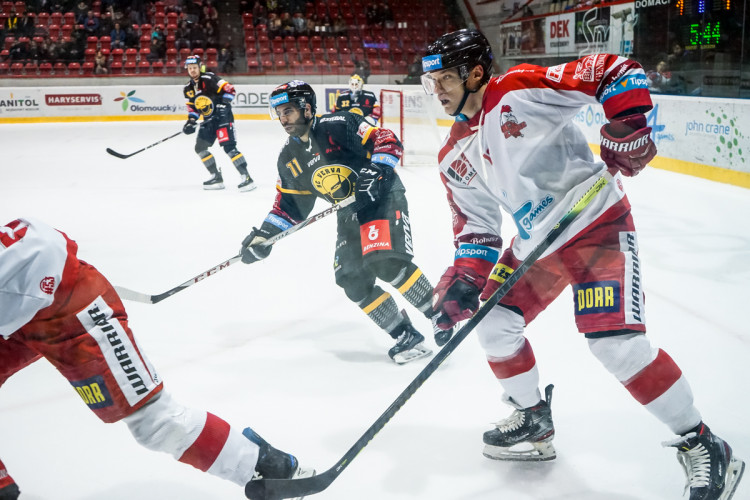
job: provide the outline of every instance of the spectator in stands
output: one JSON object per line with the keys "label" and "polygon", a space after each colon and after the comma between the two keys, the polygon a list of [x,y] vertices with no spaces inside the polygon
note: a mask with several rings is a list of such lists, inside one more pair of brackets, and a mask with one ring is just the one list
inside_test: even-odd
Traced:
{"label": "spectator in stands", "polygon": [[346,36],[348,30],[348,26],[346,22],[341,15],[337,15],[333,25],[333,32],[335,36]]}
{"label": "spectator in stands", "polygon": [[155,61],[163,59],[166,55],[166,46],[164,41],[157,38],[151,38],[150,46],[149,47],[150,51],[147,57],[147,59],[152,65]]}
{"label": "spectator in stands", "polygon": [[365,14],[367,25],[372,25],[379,24],[380,20],[377,6],[373,1],[367,6]]}
{"label": "spectator in stands", "polygon": [[111,49],[126,49],[126,33],[121,27],[120,23],[115,23],[113,29],[110,34],[111,42]]}
{"label": "spectator in stands", "polygon": [[270,15],[271,13],[278,14],[279,9],[278,2],[277,0],[267,0],[266,3],[266,8],[270,19]]}
{"label": "spectator in stands", "polygon": [[99,32],[99,19],[95,16],[93,11],[89,10],[85,18],[83,23],[81,23],[84,27],[87,36],[97,36]]}
{"label": "spectator in stands", "polygon": [[70,41],[64,43],[65,51],[66,52],[68,61],[73,62],[81,62],[83,61],[86,44],[86,35],[82,25],[75,25]]}
{"label": "spectator in stands", "polygon": [[394,17],[389,5],[385,2],[381,2],[378,7],[378,21],[382,26],[391,28],[394,27]]}
{"label": "spectator in stands", "polygon": [[55,41],[51,40],[48,43],[46,48],[47,60],[51,62],[56,62],[62,59],[61,52],[61,47],[59,43]]}
{"label": "spectator in stands", "polygon": [[15,62],[21,61],[25,60],[29,58],[29,46],[28,42],[17,42],[10,47],[9,52],[9,60]]}
{"label": "spectator in stands", "polygon": [[219,68],[219,72],[223,74],[232,74],[235,68],[234,63],[234,54],[230,47],[230,44],[227,45],[221,49],[218,55]]}
{"label": "spectator in stands", "polygon": [[15,36],[19,27],[20,22],[21,18],[17,14],[14,7],[4,21],[5,29],[7,34]]}
{"label": "spectator in stands", "polygon": [[316,14],[312,14],[311,16],[306,19],[306,23],[307,27],[306,28],[307,34],[311,36],[312,35],[314,34],[318,25],[318,19]]}
{"label": "spectator in stands", "polygon": [[146,4],[144,0],[132,0],[130,7],[130,20],[132,24],[140,25],[146,23],[147,14],[146,11]]}
{"label": "spectator in stands", "polygon": [[101,50],[98,50],[95,56],[94,61],[95,66],[94,70],[94,74],[99,75],[108,74],[109,70],[108,69],[108,57],[104,56]]}
{"label": "spectator in stands", "polygon": [[209,21],[214,24],[218,23],[219,18],[217,9],[214,7],[210,1],[207,1],[202,10],[202,21]]}
{"label": "spectator in stands", "polygon": [[114,23],[112,17],[112,13],[108,10],[101,15],[100,21],[99,32],[96,36],[110,36],[111,32],[114,28]]}
{"label": "spectator in stands", "polygon": [[127,24],[124,29],[126,35],[125,40],[125,44],[126,48],[139,48],[139,35],[138,31],[139,26],[137,25]]}
{"label": "spectator in stands", "polygon": [[407,75],[403,81],[396,80],[396,84],[410,85],[421,84],[422,67],[421,60],[421,56],[417,55],[412,62],[408,67],[408,71]]}
{"label": "spectator in stands", "polygon": [[296,12],[292,18],[292,22],[294,27],[294,36],[307,35],[307,25],[306,21],[301,12]]}
{"label": "spectator in stands", "polygon": [[273,13],[269,13],[268,23],[267,25],[269,37],[272,38],[278,35],[280,35],[281,31],[281,21],[277,14]]}
{"label": "spectator in stands", "polygon": [[71,11],[74,13],[75,23],[78,24],[85,24],[84,22],[90,9],[89,6],[85,0],[80,0]]}
{"label": "spectator in stands", "polygon": [[161,25],[157,25],[154,29],[151,34],[151,40],[157,39],[163,42],[165,41],[164,31],[163,30],[163,26]]}
{"label": "spectator in stands", "polygon": [[260,25],[267,25],[268,16],[268,12],[264,3],[259,0],[255,0],[255,2],[252,9],[253,21],[254,26]]}
{"label": "spectator in stands", "polygon": [[207,48],[218,48],[219,41],[219,37],[218,32],[214,26],[213,22],[208,21],[205,23],[206,45]]}
{"label": "spectator in stands", "polygon": [[364,82],[366,84],[371,73],[369,61],[367,59],[359,60],[355,58],[354,61],[355,68],[351,75],[355,74],[361,76]]}
{"label": "spectator in stands", "polygon": [[34,36],[36,27],[35,18],[31,15],[29,11],[26,11],[21,18],[19,22],[18,27],[16,34],[17,37],[25,36],[30,38]]}
{"label": "spectator in stands", "polygon": [[188,25],[186,21],[181,21],[179,24],[175,34],[175,47],[178,51],[183,48],[190,48],[190,31]]}
{"label": "spectator in stands", "polygon": [[191,24],[189,37],[190,39],[190,44],[192,49],[199,48],[205,49],[206,43],[206,33],[204,27],[200,23],[196,22]]}
{"label": "spectator in stands", "polygon": [[672,52],[668,55],[667,60],[669,67],[676,71],[684,69],[683,66],[688,61],[689,55],[687,51],[683,49],[683,48],[679,43],[675,42],[672,46]]}
{"label": "spectator in stands", "polygon": [[295,28],[290,12],[284,12],[281,16],[281,36],[293,36],[295,32]]}
{"label": "spectator in stands", "polygon": [[649,91],[653,93],[661,93],[667,91],[672,76],[668,69],[668,63],[664,60],[660,60],[657,64],[655,70],[649,71],[646,75]]}

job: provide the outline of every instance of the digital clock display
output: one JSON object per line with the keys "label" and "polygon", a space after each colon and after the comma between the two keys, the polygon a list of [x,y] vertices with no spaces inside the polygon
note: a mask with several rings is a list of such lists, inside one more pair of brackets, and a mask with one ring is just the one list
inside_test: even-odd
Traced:
{"label": "digital clock display", "polygon": [[693,23],[683,28],[687,31],[687,35],[685,38],[687,47],[702,47],[706,48],[710,46],[715,47],[719,42],[721,38],[721,24],[720,20],[715,22],[697,23]]}

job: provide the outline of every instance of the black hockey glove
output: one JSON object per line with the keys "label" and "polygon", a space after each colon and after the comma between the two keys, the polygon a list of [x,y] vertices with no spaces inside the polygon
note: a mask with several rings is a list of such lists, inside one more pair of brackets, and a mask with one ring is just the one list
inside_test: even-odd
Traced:
{"label": "black hockey glove", "polygon": [[378,204],[386,197],[390,190],[394,177],[394,172],[392,167],[379,164],[373,163],[360,169],[356,183],[356,200],[359,205],[363,207],[374,204]]}
{"label": "black hockey glove", "polygon": [[214,117],[218,124],[229,123],[230,119],[229,118],[230,107],[229,104],[222,102],[216,104],[214,111]]}
{"label": "black hockey glove", "polygon": [[183,132],[187,135],[193,134],[196,130],[197,126],[197,121],[194,117],[190,117],[187,121],[183,127]]}
{"label": "black hockey glove", "polygon": [[248,264],[265,259],[270,253],[273,245],[261,246],[271,235],[263,229],[254,228],[248,236],[244,238],[240,252],[242,257],[242,262]]}

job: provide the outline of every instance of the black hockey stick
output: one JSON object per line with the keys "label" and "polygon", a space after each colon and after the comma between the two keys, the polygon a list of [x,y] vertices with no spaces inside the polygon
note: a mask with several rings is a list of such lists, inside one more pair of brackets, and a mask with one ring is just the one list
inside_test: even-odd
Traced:
{"label": "black hockey stick", "polygon": [[182,134],[184,132],[180,131],[170,136],[160,140],[133,153],[129,154],[125,154],[119,153],[115,151],[110,148],[106,148],[106,152],[118,158],[122,159],[126,159],[146,150],[168,140]]}
{"label": "black hockey stick", "polygon": [[[177,286],[163,293],[155,295],[151,295],[134,291],[124,287],[116,286],[114,287],[122,299],[151,304],[155,304],[220,271],[241,260],[241,255],[239,254],[232,257]],[[266,240],[260,246],[269,246],[288,236],[317,221],[348,206],[352,205],[351,209],[356,211],[355,197],[351,196],[338,203],[318,213],[280,233]]]}
{"label": "black hockey stick", "polygon": [[506,280],[487,300],[476,313],[431,360],[425,367],[335,465],[328,470],[318,475],[297,479],[263,479],[253,480],[246,484],[245,495],[252,500],[275,500],[305,496],[321,492],[332,483],[421,386],[437,369],[443,361],[447,358],[478,324],[574,220],[578,215],[612,179],[610,173],[604,173],[584,195],[563,217],[558,223]]}

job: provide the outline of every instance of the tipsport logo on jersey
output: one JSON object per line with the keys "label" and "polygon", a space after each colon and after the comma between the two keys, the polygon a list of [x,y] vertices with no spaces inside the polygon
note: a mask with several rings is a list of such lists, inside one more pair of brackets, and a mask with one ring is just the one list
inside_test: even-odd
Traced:
{"label": "tipsport logo on jersey", "polygon": [[145,99],[136,96],[136,90],[132,90],[128,92],[120,91],[120,95],[112,101],[121,103],[122,111],[124,112],[143,113],[152,113],[156,112],[169,113],[176,113],[178,109],[178,106],[174,104],[158,105],[148,105]]}

